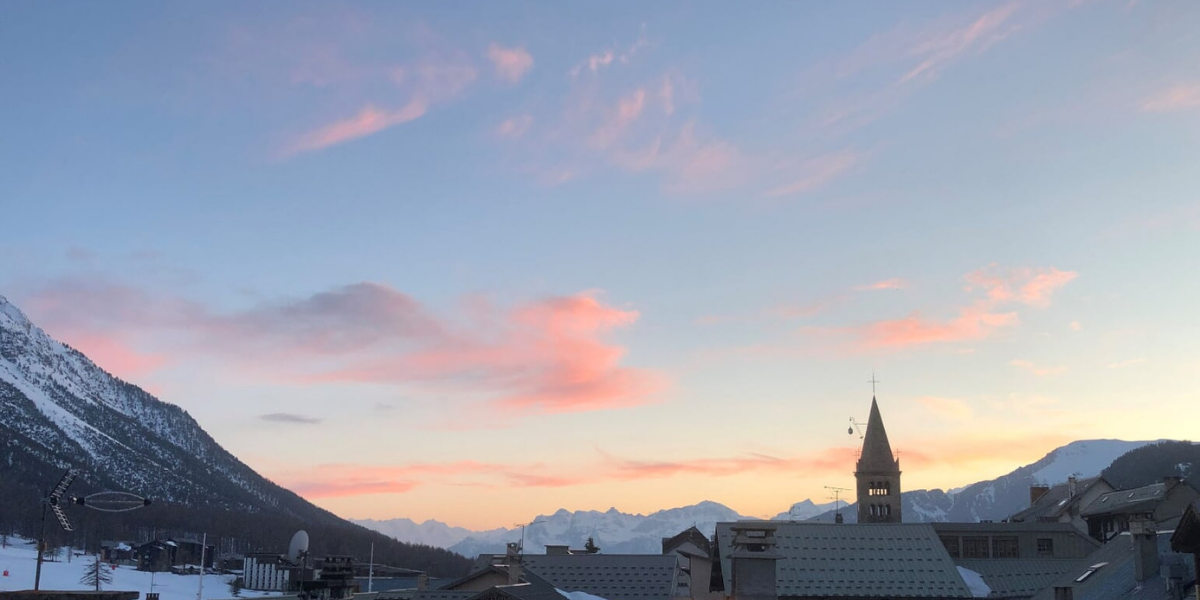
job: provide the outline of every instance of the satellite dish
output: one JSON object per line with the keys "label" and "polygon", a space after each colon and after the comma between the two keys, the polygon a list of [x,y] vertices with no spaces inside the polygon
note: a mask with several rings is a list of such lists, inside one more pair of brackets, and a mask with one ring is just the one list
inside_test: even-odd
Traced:
{"label": "satellite dish", "polygon": [[297,562],[301,559],[302,555],[307,553],[309,544],[309,537],[305,530],[298,530],[292,537],[289,545],[288,556],[293,562]]}

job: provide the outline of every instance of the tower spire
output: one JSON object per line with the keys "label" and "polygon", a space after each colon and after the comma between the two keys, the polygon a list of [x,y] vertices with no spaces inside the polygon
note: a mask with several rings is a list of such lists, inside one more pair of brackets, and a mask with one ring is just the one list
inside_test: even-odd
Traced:
{"label": "tower spire", "polygon": [[863,523],[901,523],[900,474],[899,462],[893,454],[876,398],[873,397],[860,457],[856,466],[855,476],[857,481],[858,503],[858,522]]}

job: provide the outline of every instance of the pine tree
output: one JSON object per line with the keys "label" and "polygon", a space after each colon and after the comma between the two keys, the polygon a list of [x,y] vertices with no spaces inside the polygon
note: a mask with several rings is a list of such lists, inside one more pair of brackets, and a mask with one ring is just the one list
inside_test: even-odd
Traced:
{"label": "pine tree", "polygon": [[231,595],[235,597],[240,597],[240,594],[243,588],[243,577],[234,577],[229,584],[229,590]]}
{"label": "pine tree", "polygon": [[600,552],[600,547],[596,546],[592,537],[588,537],[584,546],[585,551],[589,554],[594,554]]}
{"label": "pine tree", "polygon": [[102,563],[98,555],[95,555],[79,581],[81,584],[94,587],[95,591],[101,591],[101,584],[108,584],[112,582],[112,574]]}

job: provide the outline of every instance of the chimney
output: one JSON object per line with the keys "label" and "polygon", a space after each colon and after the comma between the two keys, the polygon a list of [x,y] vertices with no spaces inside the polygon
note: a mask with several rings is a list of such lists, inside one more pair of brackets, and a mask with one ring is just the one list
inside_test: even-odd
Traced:
{"label": "chimney", "polygon": [[429,576],[425,573],[420,573],[417,578],[417,591],[426,591],[428,588]]}
{"label": "chimney", "polygon": [[1074,475],[1068,476],[1068,498],[1074,498],[1077,492],[1077,479]]}
{"label": "chimney", "polygon": [[515,585],[521,582],[522,573],[522,564],[519,544],[514,542],[509,542],[506,548],[506,562],[508,570],[508,585]]}
{"label": "chimney", "polygon": [[1157,538],[1154,520],[1141,517],[1130,521],[1129,530],[1133,546],[1135,565],[1135,577],[1137,581],[1141,582],[1158,574],[1159,568],[1159,560]]}
{"label": "chimney", "polygon": [[545,555],[554,555],[558,556],[563,555],[571,555],[569,545],[545,545]]}
{"label": "chimney", "polygon": [[1051,489],[1047,486],[1030,486],[1030,503],[1031,507],[1034,504],[1044,495]]}
{"label": "chimney", "polygon": [[776,540],[775,536],[776,524],[765,522],[739,522],[730,526],[733,534],[732,571],[732,597],[741,600],[778,600],[777,589],[776,562],[779,557],[774,551]]}
{"label": "chimney", "polygon": [[1178,476],[1167,476],[1163,477],[1164,489],[1164,494],[1168,493],[1169,491],[1182,482],[1182,478]]}

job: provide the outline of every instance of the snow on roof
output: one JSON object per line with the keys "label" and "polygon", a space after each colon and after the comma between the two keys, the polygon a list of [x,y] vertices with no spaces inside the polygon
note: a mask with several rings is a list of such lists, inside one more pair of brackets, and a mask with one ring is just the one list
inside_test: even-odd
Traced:
{"label": "snow on roof", "polygon": [[956,566],[958,571],[963,580],[966,584],[973,597],[980,598],[989,596],[991,589],[985,582],[980,574],[974,571],[961,566]]}
{"label": "snow on roof", "polygon": [[606,600],[603,598],[583,592],[568,592],[556,588],[557,592],[569,600]]}

